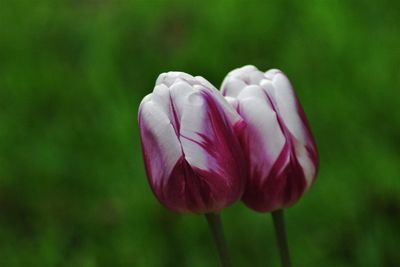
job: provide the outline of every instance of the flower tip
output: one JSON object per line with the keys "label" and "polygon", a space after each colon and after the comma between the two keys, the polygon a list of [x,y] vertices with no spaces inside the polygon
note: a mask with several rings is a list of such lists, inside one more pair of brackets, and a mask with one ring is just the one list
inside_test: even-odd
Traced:
{"label": "flower tip", "polygon": [[246,65],[235,69],[228,73],[228,76],[232,75],[233,76],[240,75],[251,72],[255,71],[259,71],[258,70],[254,65]]}
{"label": "flower tip", "polygon": [[193,76],[184,72],[178,71],[168,71],[170,72],[161,73],[158,77],[156,81],[156,85],[164,84],[165,85],[168,87],[172,85],[177,79],[186,80],[192,80],[193,78]]}
{"label": "flower tip", "polygon": [[284,75],[284,74],[281,70],[274,68],[272,69],[271,69],[265,72],[265,77],[268,79],[273,80],[276,76],[280,74]]}

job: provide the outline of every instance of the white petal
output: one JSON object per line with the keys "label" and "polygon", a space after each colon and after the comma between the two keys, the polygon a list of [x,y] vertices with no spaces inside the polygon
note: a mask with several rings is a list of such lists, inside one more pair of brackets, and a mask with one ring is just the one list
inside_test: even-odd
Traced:
{"label": "white petal", "polygon": [[145,157],[145,161],[146,167],[149,173],[149,177],[155,185],[168,178],[173,168],[178,160],[182,155],[182,149],[174,129],[168,117],[158,105],[151,101],[143,104],[139,111],[139,123],[140,127],[142,144]]}
{"label": "white petal", "polygon": [[161,84],[154,87],[151,101],[161,109],[168,116],[169,112],[170,114],[171,102],[169,89],[165,84]]}
{"label": "white petal", "polygon": [[152,100],[153,94],[151,93],[147,95],[142,99],[142,100],[139,106],[139,110],[141,109],[142,105],[143,105],[148,102]]}
{"label": "white petal", "polygon": [[152,93],[151,93],[147,95],[142,99],[141,103],[144,103],[150,101],[152,96]]}
{"label": "white petal", "polygon": [[265,77],[270,80],[271,80],[278,74],[282,74],[282,70],[281,72],[279,69],[271,69],[265,72]]}
{"label": "white petal", "polygon": [[207,119],[207,112],[205,100],[200,92],[194,92],[187,98],[187,102],[183,107],[183,112],[181,122],[180,141],[182,145],[184,155],[186,160],[192,167],[196,167],[203,170],[208,170],[207,154],[204,150],[199,144],[203,142],[203,140],[199,133],[203,133],[206,131],[204,130],[206,123]]}
{"label": "white petal", "polygon": [[259,84],[260,81],[265,78],[263,73],[258,70],[248,73],[246,79],[247,79],[249,84]]}
{"label": "white petal", "polygon": [[307,183],[307,187],[311,185],[314,179],[316,173],[316,169],[315,162],[312,161],[304,145],[303,145],[299,143],[294,144],[296,145],[295,149],[296,157],[303,169],[305,177]]}
{"label": "white petal", "polygon": [[297,140],[303,142],[303,144],[307,142],[306,137],[305,127],[304,123],[299,115],[298,110],[298,103],[295,94],[291,85],[289,81],[285,75],[277,70],[274,70],[270,72],[275,74],[274,75],[271,82],[273,86],[270,86],[269,81],[263,79],[263,86],[266,90],[273,98],[277,106],[277,111],[280,115],[289,131],[295,136]]}
{"label": "white petal", "polygon": [[247,86],[245,82],[239,79],[237,79],[233,77],[228,77],[223,81],[221,92],[224,96],[237,97],[243,88]]}
{"label": "white petal", "polygon": [[244,88],[238,96],[237,98],[242,100],[248,98],[253,98],[257,99],[264,100],[266,104],[269,104],[269,101],[267,95],[261,87],[257,85],[249,85]]}
{"label": "white petal", "polygon": [[177,80],[170,88],[170,94],[174,108],[174,109],[177,114],[179,120],[181,120],[182,114],[182,110],[185,104],[187,104],[187,98],[196,91],[195,90],[191,85],[184,81],[180,80]]}
{"label": "white petal", "polygon": [[232,97],[226,96],[225,98],[230,105],[236,110],[238,109],[239,102],[238,99]]}

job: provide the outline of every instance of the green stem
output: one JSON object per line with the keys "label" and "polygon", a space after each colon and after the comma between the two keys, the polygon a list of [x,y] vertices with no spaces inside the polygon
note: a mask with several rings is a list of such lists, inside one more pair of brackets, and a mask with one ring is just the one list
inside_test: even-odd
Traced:
{"label": "green stem", "polygon": [[206,214],[205,214],[208,224],[213,236],[219,255],[221,266],[222,267],[230,267],[231,263],[226,244],[224,236],[223,229],[220,217],[220,215],[216,213],[208,213]]}
{"label": "green stem", "polygon": [[290,259],[288,246],[286,234],[285,230],[284,219],[283,210],[276,210],[271,213],[272,215],[276,238],[279,249],[282,267],[291,267],[291,263]]}

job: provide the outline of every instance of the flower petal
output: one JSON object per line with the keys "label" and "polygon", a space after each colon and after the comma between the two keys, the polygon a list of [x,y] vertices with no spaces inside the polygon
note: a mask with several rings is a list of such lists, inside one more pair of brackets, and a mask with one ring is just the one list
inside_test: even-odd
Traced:
{"label": "flower petal", "polygon": [[266,76],[272,80],[263,80],[260,85],[265,89],[270,98],[277,113],[282,122],[283,131],[286,132],[287,139],[293,144],[291,149],[293,149],[300,164],[303,168],[307,182],[307,185],[310,186],[315,177],[318,164],[318,158],[315,144],[309,128],[307,120],[294,92],[290,82],[284,74],[278,70],[273,70],[267,71]]}
{"label": "flower petal", "polygon": [[243,88],[247,86],[245,82],[241,80],[234,77],[230,78],[226,78],[223,83],[221,87],[221,92],[223,96],[236,97],[237,97]]}
{"label": "flower petal", "polygon": [[278,157],[285,143],[285,138],[278,122],[277,117],[262,89],[256,86],[249,86],[244,89],[238,97],[240,114],[247,123],[246,133],[245,148],[246,154],[249,155],[250,169],[250,179],[258,179],[263,180],[268,176],[272,166]]}
{"label": "flower petal", "polygon": [[147,101],[140,106],[139,113],[139,123],[141,134],[141,141],[146,170],[151,185],[153,189],[158,186],[164,181],[167,180],[180,157],[182,156],[182,149],[174,129],[168,117],[159,106],[151,101]]}
{"label": "flower petal", "polygon": [[302,119],[299,115],[298,110],[299,105],[295,94],[291,85],[289,81],[284,74],[276,70],[270,70],[266,75],[271,77],[271,80],[263,80],[260,86],[264,87],[275,103],[277,111],[280,115],[284,123],[288,128],[293,135],[300,141],[306,143],[306,130],[303,123]]}
{"label": "flower petal", "polygon": [[184,106],[183,114],[181,122],[181,134],[180,139],[182,146],[185,159],[196,172],[206,179],[213,193],[212,196],[216,202],[220,202],[221,207],[230,203],[242,193],[242,187],[245,177],[245,173],[244,160],[238,139],[234,133],[235,125],[231,124],[215,96],[207,90],[192,93],[188,99],[188,104]]}

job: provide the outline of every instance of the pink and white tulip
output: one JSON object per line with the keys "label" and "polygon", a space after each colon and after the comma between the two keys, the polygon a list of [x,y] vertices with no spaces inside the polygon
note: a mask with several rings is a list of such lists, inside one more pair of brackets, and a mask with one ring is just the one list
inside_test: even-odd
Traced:
{"label": "pink and white tulip", "polygon": [[239,143],[239,139],[245,127],[245,123],[235,110],[229,105],[217,89],[202,77],[194,77],[188,74],[180,72],[170,72],[159,75],[153,93],[146,96],[140,104],[138,116],[142,148],[146,171],[150,185],[155,195],[164,206],[174,211],[183,213],[187,212],[198,213],[217,212],[240,199],[243,193],[246,176],[245,159]]}
{"label": "pink and white tulip", "polygon": [[245,66],[229,73],[226,77],[221,88],[222,93],[243,118],[247,124],[242,142],[248,164],[248,169],[249,176],[245,192],[242,200],[249,207],[257,211],[266,212],[288,207],[294,205],[315,180],[318,167],[318,153],[304,113],[299,103],[292,86],[287,77],[279,70],[273,69],[263,73],[253,66]]}

